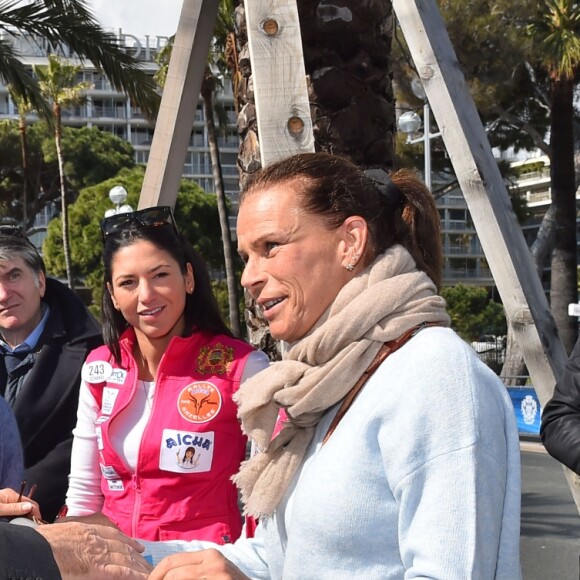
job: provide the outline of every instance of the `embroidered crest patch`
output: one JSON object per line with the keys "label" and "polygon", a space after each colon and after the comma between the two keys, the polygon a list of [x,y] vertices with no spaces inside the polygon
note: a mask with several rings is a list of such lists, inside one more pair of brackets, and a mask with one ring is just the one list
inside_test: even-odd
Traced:
{"label": "embroidered crest patch", "polygon": [[197,371],[203,374],[207,374],[211,373],[220,375],[226,373],[229,369],[230,365],[233,360],[234,349],[230,347],[227,347],[220,343],[218,343],[212,346],[205,346],[201,348],[197,360]]}
{"label": "embroidered crest patch", "polygon": [[177,406],[180,414],[183,418],[193,423],[205,423],[213,419],[220,411],[222,404],[221,394],[217,387],[210,382],[200,381],[191,384],[184,388],[178,396]]}

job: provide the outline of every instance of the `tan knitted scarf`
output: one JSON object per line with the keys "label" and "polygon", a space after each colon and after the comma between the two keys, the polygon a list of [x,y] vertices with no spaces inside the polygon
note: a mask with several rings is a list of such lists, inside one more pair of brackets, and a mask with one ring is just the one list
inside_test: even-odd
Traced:
{"label": "tan knitted scarf", "polygon": [[[395,246],[383,254],[344,287],[311,332],[302,339],[290,346],[284,358],[245,382],[235,396],[244,431],[258,447],[259,452],[243,464],[234,479],[241,491],[246,513],[258,517],[272,514],[302,462],[318,421],[327,410],[343,399],[369,365],[384,342],[397,338],[410,328],[424,322],[435,322],[445,326],[450,324],[443,298],[437,295],[435,285],[425,273],[418,271],[410,254],[401,246]],[[273,440],[272,435],[280,407],[285,409],[290,419]]]}

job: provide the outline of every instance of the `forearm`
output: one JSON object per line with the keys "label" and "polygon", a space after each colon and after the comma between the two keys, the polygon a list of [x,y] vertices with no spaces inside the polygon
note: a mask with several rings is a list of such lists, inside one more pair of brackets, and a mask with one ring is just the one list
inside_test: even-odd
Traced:
{"label": "forearm", "polygon": [[68,509],[68,514],[72,516],[84,516],[100,511],[103,504],[103,498],[100,486],[101,482],[97,441],[94,425],[98,410],[96,402],[84,384],[80,389],[79,408],[72,447],[69,483],[66,498],[66,502]]}
{"label": "forearm", "polygon": [[248,538],[242,537],[232,544],[219,545],[205,541],[195,541],[141,542],[145,547],[145,555],[151,556],[154,565],[158,564],[165,558],[172,555],[189,553],[194,557],[193,553],[205,550],[217,550],[245,576],[257,580],[270,580],[270,572],[266,561],[265,538],[266,531],[259,525],[254,538]]}

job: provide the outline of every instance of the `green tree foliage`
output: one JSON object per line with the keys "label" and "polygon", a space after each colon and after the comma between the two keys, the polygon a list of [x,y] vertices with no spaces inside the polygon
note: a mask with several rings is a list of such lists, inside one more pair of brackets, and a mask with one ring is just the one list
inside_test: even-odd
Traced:
{"label": "green tree foliage", "polygon": [[485,288],[459,284],[455,286],[443,288],[441,292],[447,303],[448,311],[451,317],[453,329],[465,340],[469,342],[477,340],[482,334],[505,335],[507,331],[506,321],[503,307],[490,299],[488,292]]}
{"label": "green tree foliage", "polygon": [[[65,153],[64,160],[64,169],[69,185],[77,191],[83,188],[98,184],[117,174],[123,168],[130,168],[134,166],[134,148],[128,141],[95,127],[70,128],[66,126],[63,130],[62,146]],[[43,143],[44,160],[48,163],[56,162],[56,150],[53,142],[46,139]]]}
{"label": "green tree foliage", "polygon": [[[531,150],[537,148],[550,158],[551,188],[554,217],[547,225],[558,224],[540,242],[548,247],[536,252],[537,257],[551,255],[551,306],[561,339],[569,352],[576,340],[577,324],[567,313],[567,304],[576,300],[576,217],[573,127],[579,116],[573,100],[580,73],[580,4],[575,0],[531,0],[524,2],[509,0],[440,0],[439,5],[459,62],[487,131],[490,144],[495,147]],[[396,68],[397,82],[404,94],[409,95],[411,64],[403,55]],[[540,270],[545,264],[538,264]]]}
{"label": "green tree foliage", "polygon": [[545,236],[545,240],[552,243],[551,278],[551,306],[561,339],[569,353],[576,341],[577,324],[567,313],[568,304],[577,300],[576,275],[576,216],[573,125],[577,114],[574,104],[574,90],[580,75],[580,4],[574,0],[533,0],[522,4],[504,0],[484,0],[476,3],[465,0],[447,0],[441,3],[445,20],[450,30],[458,57],[467,77],[480,112],[489,129],[490,143],[503,148],[513,145],[527,149],[538,148],[550,157],[551,188],[555,227],[553,236]]}
{"label": "green tree foliage", "polygon": [[[81,188],[97,184],[115,175],[124,167],[134,167],[134,152],[130,143],[112,134],[94,127],[64,127],[62,136],[63,148],[65,152],[64,167],[67,180],[67,189],[74,199]],[[27,128],[28,169],[27,173],[30,195],[27,196],[28,221],[24,228],[30,230],[34,216],[48,204],[58,199],[60,194],[58,168],[55,143],[52,131],[45,122],[36,122]],[[2,121],[0,125],[0,217],[21,223],[23,219],[22,196],[24,174],[22,168],[18,123],[14,121]]]}
{"label": "green tree foliage", "polygon": [[[71,245],[71,251],[77,274],[85,279],[85,284],[92,291],[94,305],[100,305],[102,278],[103,272],[101,258],[102,247],[100,224],[106,210],[113,207],[107,195],[112,187],[121,185],[129,192],[127,203],[136,208],[144,176],[144,167],[139,165],[129,169],[123,169],[114,177],[96,185],[82,189],[79,197],[69,208]],[[196,184],[187,180],[182,180],[180,190],[175,209],[175,217],[179,228],[206,260],[209,268],[221,268],[223,257],[221,250],[220,229],[215,196],[207,194]],[[55,218],[48,226],[48,235],[42,248],[48,272],[54,276],[63,276],[66,270],[62,248],[62,237],[59,218]]]}

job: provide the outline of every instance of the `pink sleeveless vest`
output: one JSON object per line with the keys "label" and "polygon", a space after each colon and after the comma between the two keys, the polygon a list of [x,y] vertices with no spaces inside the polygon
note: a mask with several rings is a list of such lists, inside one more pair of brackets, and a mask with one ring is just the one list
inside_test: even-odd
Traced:
{"label": "pink sleeveless vest", "polygon": [[101,487],[105,499],[102,511],[125,533],[133,537],[148,540],[191,539],[208,540],[222,544],[234,541],[241,533],[241,519],[236,488],[231,481],[245,455],[246,438],[241,431],[232,397],[238,388],[246,360],[252,348],[242,341],[222,335],[216,336],[198,332],[187,338],[173,337],[160,362],[150,417],[143,434],[135,472],[130,471],[110,444],[109,428],[133,397],[137,386],[137,367],[131,353],[135,339],[134,332],[129,328],[121,338],[122,366],[117,366],[107,347],[99,347],[88,356],[86,365],[90,367],[84,375],[95,377],[88,385],[100,408],[95,424],[102,476]]}

